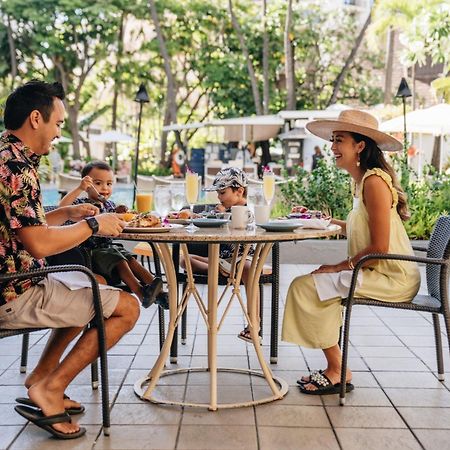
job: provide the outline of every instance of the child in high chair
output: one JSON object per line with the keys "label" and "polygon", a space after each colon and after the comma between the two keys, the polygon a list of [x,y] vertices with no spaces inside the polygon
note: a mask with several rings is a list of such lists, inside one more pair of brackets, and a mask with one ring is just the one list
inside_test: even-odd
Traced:
{"label": "child in high chair", "polygon": [[[137,261],[134,255],[126,250],[122,245],[109,238],[93,236],[82,244],[90,251],[92,262],[92,271],[104,277],[109,285],[118,285],[122,280],[140,300],[143,307],[147,308],[156,301],[163,306],[167,304],[167,293],[162,291],[163,285],[161,278],[155,277]],[[79,186],[64,196],[58,206],[65,206],[82,203],[93,203],[99,208],[101,213],[108,212],[112,213],[117,212],[115,203],[109,200],[113,190],[114,174],[111,168],[107,163],[100,161],[92,161],[85,166],[82,171],[82,179]],[[78,198],[83,192],[87,192],[87,197]]]}
{"label": "child in high chair", "polygon": [[[230,167],[220,170],[217,174],[211,187],[203,189],[206,191],[216,191],[220,202],[214,209],[218,212],[230,212],[232,206],[247,206],[247,191],[248,181],[246,173],[238,168]],[[223,276],[228,276],[231,266],[230,262],[236,249],[236,244],[232,243],[220,244],[219,265],[219,269]],[[191,255],[189,257],[193,272],[204,274],[208,273],[208,256]],[[251,259],[255,250],[253,245],[248,253],[242,276],[242,281],[247,292],[247,285],[248,275],[251,263]],[[248,342],[251,342],[250,332],[247,326],[239,333],[238,337]],[[237,260],[241,257],[244,249],[242,245],[239,245]],[[181,260],[180,265],[185,268],[185,261]]]}

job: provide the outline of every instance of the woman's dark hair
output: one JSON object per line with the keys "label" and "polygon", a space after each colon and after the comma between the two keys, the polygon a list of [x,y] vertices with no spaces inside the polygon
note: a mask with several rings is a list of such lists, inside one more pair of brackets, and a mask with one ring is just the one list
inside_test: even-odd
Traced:
{"label": "woman's dark hair", "polygon": [[41,113],[45,122],[48,122],[53,109],[54,97],[64,100],[65,96],[64,90],[61,84],[57,82],[53,83],[49,83],[33,80],[14,90],[7,98],[4,113],[4,124],[6,129],[11,130],[16,130],[20,128],[32,111],[37,110]]}
{"label": "woman's dark hair", "polygon": [[84,177],[88,175],[94,168],[107,171],[112,171],[112,169],[107,163],[102,161],[95,160],[90,162],[84,166],[81,172],[81,176]]}
{"label": "woman's dark hair", "polygon": [[403,221],[409,220],[410,216],[407,204],[407,198],[405,193],[401,187],[394,170],[390,164],[386,160],[383,153],[374,141],[368,137],[354,132],[350,132],[351,135],[357,143],[364,141],[365,143],[365,147],[359,155],[360,167],[364,171],[376,168],[379,168],[389,174],[392,180],[392,183],[398,194],[397,212]]}

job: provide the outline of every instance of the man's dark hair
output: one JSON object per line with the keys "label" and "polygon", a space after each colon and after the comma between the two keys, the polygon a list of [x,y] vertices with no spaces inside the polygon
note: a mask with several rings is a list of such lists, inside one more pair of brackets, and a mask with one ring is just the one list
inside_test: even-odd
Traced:
{"label": "man's dark hair", "polygon": [[53,109],[53,102],[55,97],[63,100],[65,96],[64,90],[61,84],[57,82],[53,83],[49,83],[33,80],[14,90],[7,98],[4,113],[4,124],[6,129],[11,130],[16,130],[20,128],[32,111],[37,110],[41,113],[45,122],[48,122]]}
{"label": "man's dark hair", "polygon": [[92,161],[85,165],[83,169],[82,168],[81,176],[84,177],[88,175],[94,168],[107,171],[112,171],[112,169],[106,162],[95,160],[97,161]]}

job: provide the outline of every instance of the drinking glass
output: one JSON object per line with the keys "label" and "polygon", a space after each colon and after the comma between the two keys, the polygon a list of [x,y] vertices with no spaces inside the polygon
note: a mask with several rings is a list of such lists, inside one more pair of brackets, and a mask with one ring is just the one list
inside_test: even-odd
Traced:
{"label": "drinking glass", "polygon": [[185,194],[188,205],[189,203],[191,215],[190,220],[190,224],[186,228],[187,232],[192,232],[196,231],[198,227],[193,224],[193,212],[194,204],[198,201],[199,189],[199,178],[197,173],[191,172],[187,172],[185,180],[186,184],[185,185]]}
{"label": "drinking glass", "polygon": [[160,216],[163,223],[165,218],[169,212],[171,207],[171,192],[169,186],[156,186],[155,188],[153,201],[155,210]]}
{"label": "drinking glass", "polygon": [[274,172],[266,171],[263,175],[263,187],[264,197],[266,201],[266,202],[269,206],[275,194],[275,177],[273,173]]}
{"label": "drinking glass", "polygon": [[175,211],[180,211],[185,204],[186,200],[185,199],[185,188],[184,184],[179,183],[181,184],[173,185],[171,187],[171,206],[174,212]]}
{"label": "drinking glass", "polygon": [[252,213],[254,213],[254,207],[257,205],[264,205],[265,203],[265,199],[262,186],[256,185],[250,185],[248,186],[247,197],[247,205]]}
{"label": "drinking glass", "polygon": [[144,213],[150,211],[151,209],[152,202],[153,198],[152,193],[138,192],[136,195],[136,206],[138,213]]}

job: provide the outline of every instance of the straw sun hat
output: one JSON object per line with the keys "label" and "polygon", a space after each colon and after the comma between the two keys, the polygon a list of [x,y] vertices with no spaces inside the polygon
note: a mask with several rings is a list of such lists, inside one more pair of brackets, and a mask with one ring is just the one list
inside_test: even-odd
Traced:
{"label": "straw sun hat", "polygon": [[331,137],[333,132],[338,131],[354,132],[368,137],[375,141],[379,148],[383,151],[401,151],[403,147],[401,142],[386,133],[379,131],[379,127],[378,120],[372,115],[363,111],[351,109],[342,111],[337,119],[333,120],[315,120],[307,123],[306,128],[313,134],[328,141]]}

